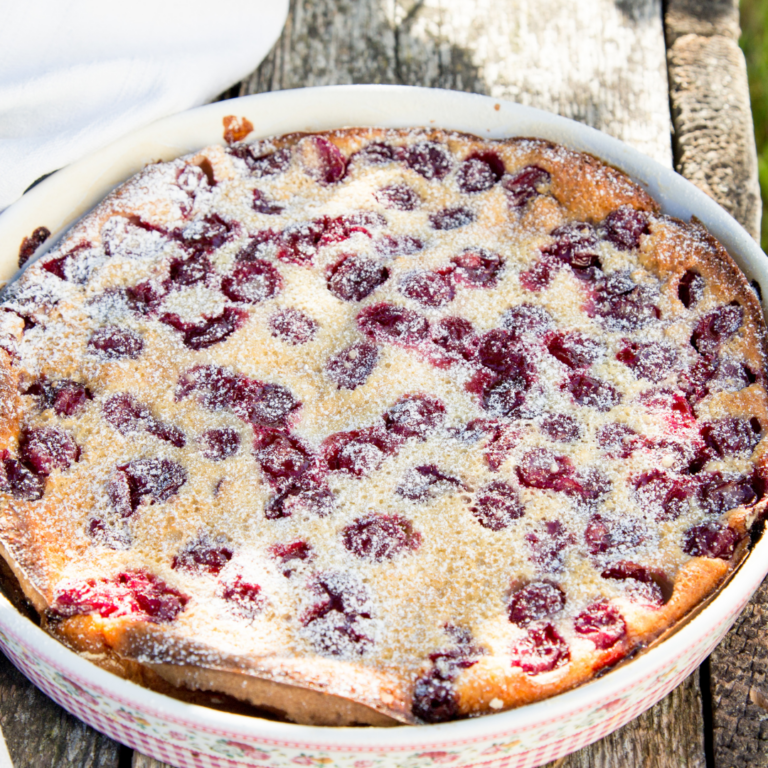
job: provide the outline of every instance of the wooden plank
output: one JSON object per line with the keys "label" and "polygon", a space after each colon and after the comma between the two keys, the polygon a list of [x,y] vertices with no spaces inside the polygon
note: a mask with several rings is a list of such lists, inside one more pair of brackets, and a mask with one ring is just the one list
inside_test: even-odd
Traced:
{"label": "wooden plank", "polygon": [[293,0],[284,33],[266,60],[241,86],[241,95],[273,90],[339,83],[397,83],[471,91],[539,107],[587,123],[629,143],[671,167],[670,123],[661,0],[594,0],[581,4],[553,0],[385,0]]}
{"label": "wooden plank", "polygon": [[757,159],[745,61],[738,44],[737,0],[670,0],[667,12],[668,62],[674,136],[675,165],[677,170],[714,198],[757,239],[760,231],[761,205],[757,168]]}
{"label": "wooden plank", "polygon": [[168,764],[160,762],[152,758],[134,751],[131,768],[174,768]]}
{"label": "wooden plank", "polygon": [[0,654],[0,724],[14,768],[119,768],[121,750],[125,749],[115,742],[84,724],[56,704],[19,673],[5,657]]}

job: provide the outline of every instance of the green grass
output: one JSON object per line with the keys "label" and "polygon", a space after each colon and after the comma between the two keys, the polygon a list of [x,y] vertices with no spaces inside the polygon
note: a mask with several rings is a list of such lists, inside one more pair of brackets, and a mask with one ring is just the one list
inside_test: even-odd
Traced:
{"label": "green grass", "polygon": [[746,58],[748,71],[750,92],[758,156],[759,175],[763,205],[763,214],[761,232],[761,248],[768,253],[768,21],[768,0],[740,0],[740,7],[742,33],[740,44]]}

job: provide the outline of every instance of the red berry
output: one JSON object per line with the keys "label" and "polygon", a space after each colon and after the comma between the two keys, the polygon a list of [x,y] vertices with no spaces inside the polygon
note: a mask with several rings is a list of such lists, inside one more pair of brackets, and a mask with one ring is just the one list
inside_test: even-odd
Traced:
{"label": "red berry", "polygon": [[691,270],[687,270],[680,279],[678,283],[678,297],[686,309],[690,308],[699,302],[703,296],[705,284],[703,277],[697,273]]}
{"label": "red berry", "polygon": [[640,444],[640,440],[635,430],[625,424],[615,423],[611,423],[599,428],[597,435],[597,440],[598,444],[610,458],[620,458],[624,459],[628,458],[631,454]]}
{"label": "red berry", "polygon": [[682,546],[684,553],[696,557],[706,557],[727,560],[732,557],[736,544],[739,540],[739,534],[733,529],[718,522],[708,522],[688,529],[684,534]]}
{"label": "red berry", "polygon": [[343,388],[353,390],[365,382],[375,367],[378,360],[378,350],[376,346],[367,342],[359,342],[343,350],[328,361],[326,365],[326,371],[330,379],[336,383],[339,389]]}
{"label": "red berry", "polygon": [[323,454],[329,470],[333,472],[341,472],[359,477],[367,474],[379,468],[387,456],[395,451],[395,446],[389,436],[383,429],[372,427],[371,428],[337,433],[330,436],[323,442]]}
{"label": "red berry", "polygon": [[509,526],[511,522],[525,515],[525,508],[521,501],[515,488],[503,481],[494,481],[482,487],[477,493],[473,505],[470,510],[482,527],[495,531],[501,530]]}
{"label": "red berry", "polygon": [[194,540],[187,543],[173,558],[171,568],[191,572],[203,572],[217,576],[230,560],[234,554],[224,539],[212,539],[207,533]]}
{"label": "red berry", "polygon": [[254,430],[255,435],[253,446],[255,455],[268,482],[274,487],[285,489],[293,480],[309,470],[312,464],[312,457],[309,450],[296,438],[284,432],[274,429],[261,427]]}
{"label": "red berry", "polygon": [[250,239],[246,246],[239,251],[235,257],[236,262],[250,262],[259,260],[261,256],[266,255],[270,248],[276,244],[278,240],[278,234],[268,228],[259,232]]}
{"label": "red berry", "polygon": [[345,301],[360,301],[368,296],[389,278],[389,270],[378,261],[352,254],[344,254],[327,272],[327,288],[336,297]]}
{"label": "red berry", "polygon": [[551,176],[546,170],[534,165],[525,167],[517,173],[502,180],[502,186],[506,192],[511,207],[522,207],[531,199],[543,193],[543,189],[551,182]]}
{"label": "red berry", "polygon": [[258,189],[254,189],[252,207],[255,212],[267,215],[280,215],[285,207],[270,200]]}
{"label": "red berry", "polygon": [[574,628],[575,632],[593,642],[598,649],[604,650],[613,646],[625,637],[627,631],[626,624],[618,609],[606,602],[599,602],[591,604],[574,619]]}
{"label": "red berry", "polygon": [[294,308],[286,308],[271,315],[268,322],[272,335],[291,345],[300,345],[312,341],[318,329],[318,323],[308,315]]}
{"label": "red berry", "polygon": [[281,290],[283,283],[282,277],[275,267],[259,258],[251,261],[237,263],[232,273],[223,278],[221,288],[222,292],[233,301],[255,304],[272,298]]}
{"label": "red berry", "polygon": [[475,355],[476,339],[472,324],[463,318],[450,316],[442,319],[432,327],[431,341],[450,355],[458,359],[469,360]]}
{"label": "red berry", "polygon": [[528,334],[538,337],[544,336],[553,326],[553,321],[551,316],[544,308],[534,305],[523,303],[509,309],[505,312],[500,321],[500,326],[504,329],[510,331],[521,338]]}
{"label": "red berry", "polygon": [[131,330],[114,326],[105,326],[93,332],[88,342],[88,351],[109,360],[128,359],[136,359],[141,354],[144,345],[141,336]]}
{"label": "red berry", "polygon": [[562,589],[556,585],[549,582],[540,581],[531,583],[519,589],[513,593],[507,608],[510,622],[522,627],[527,626],[532,622],[551,617],[563,610],[566,602],[566,596]]}
{"label": "red berry", "polygon": [[463,483],[456,478],[441,472],[436,465],[424,465],[414,467],[405,473],[400,484],[396,489],[397,494],[412,501],[425,502],[434,498],[436,494],[444,490],[451,491],[464,487]]}
{"label": "red berry", "polygon": [[623,206],[608,214],[601,227],[603,237],[620,250],[633,250],[638,248],[642,236],[650,233],[647,214],[633,209],[629,206]]}
{"label": "red berry", "polygon": [[407,273],[402,279],[399,286],[400,292],[406,297],[416,301],[423,306],[432,307],[439,307],[451,302],[456,294],[450,277],[433,271],[416,271]]}
{"label": "red berry", "polygon": [[621,393],[608,383],[582,373],[575,373],[569,377],[565,386],[579,405],[595,408],[599,411],[606,412],[618,405],[622,398]]}
{"label": "red berry", "polygon": [[421,542],[421,535],[413,530],[412,522],[400,515],[370,513],[343,528],[342,541],[347,550],[360,558],[379,562],[392,559],[405,550],[417,550]]}
{"label": "red berry", "polygon": [[45,480],[18,461],[8,458],[6,452],[2,452],[4,456],[0,465],[0,490],[7,493],[19,500],[36,501],[44,495]]}
{"label": "red berry", "polygon": [[203,323],[195,324],[184,321],[176,314],[167,313],[159,317],[160,322],[167,324],[183,334],[183,343],[191,349],[196,350],[206,349],[211,346],[224,341],[242,326],[248,318],[247,312],[239,308],[228,306],[222,310],[221,314],[214,317],[203,316]]}
{"label": "red berry", "polygon": [[171,263],[169,269],[169,279],[172,284],[177,287],[186,287],[206,280],[213,269],[209,258],[203,253],[198,253],[185,260],[183,259],[174,259]]}
{"label": "red berry", "polygon": [[365,162],[372,165],[381,165],[403,160],[406,154],[404,148],[381,142],[371,142],[356,153],[353,157],[362,159]]}
{"label": "red berry", "polygon": [[539,425],[540,429],[551,439],[560,442],[572,442],[580,438],[582,434],[582,429],[576,419],[566,414],[549,414],[542,419]]}
{"label": "red berry", "polygon": [[446,722],[454,718],[458,713],[458,705],[452,683],[434,675],[418,678],[415,684],[412,699],[412,713],[422,721],[432,724]]}
{"label": "red berry", "polygon": [[653,572],[646,568],[630,561],[617,561],[601,573],[602,578],[626,582],[626,586],[631,597],[634,601],[644,603],[651,606],[662,606],[672,595],[672,584],[663,574]]}
{"label": "red berry", "polygon": [[474,288],[491,288],[495,287],[505,262],[501,256],[481,248],[466,250],[451,259],[454,268],[453,275],[458,282]]}
{"label": "red berry", "polygon": [[551,335],[547,340],[546,345],[551,355],[567,366],[572,369],[588,368],[602,356],[603,348],[599,342],[578,332],[560,332]]}
{"label": "red berry", "polygon": [[542,570],[550,572],[559,572],[563,569],[565,553],[568,546],[574,543],[574,538],[559,519],[554,521],[544,521],[538,525],[536,530],[528,533],[524,537],[530,550],[529,559]]}
{"label": "red berry", "polygon": [[428,180],[444,178],[452,168],[453,163],[449,151],[443,146],[434,142],[424,141],[407,148],[405,160],[407,166]]}
{"label": "red berry", "polygon": [[418,238],[407,235],[398,236],[386,235],[375,242],[374,249],[376,255],[385,259],[395,258],[401,256],[409,256],[419,252],[424,248],[424,243]]}
{"label": "red berry", "polygon": [[301,540],[297,540],[286,544],[276,544],[270,547],[270,554],[283,565],[282,572],[284,576],[290,577],[300,562],[308,562],[314,559],[315,554],[312,547],[306,542]]}
{"label": "red berry", "polygon": [[301,148],[304,168],[307,174],[316,181],[323,184],[332,184],[341,180],[346,174],[347,161],[340,149],[329,140],[321,136],[310,136],[301,140],[299,144]]}
{"label": "red berry", "polygon": [[42,476],[46,476],[56,469],[64,471],[70,467],[72,463],[77,462],[80,456],[80,449],[70,435],[62,430],[52,427],[42,427],[23,432],[19,442],[19,454],[24,463],[35,473]]}
{"label": "red berry", "polygon": [[414,311],[386,303],[381,303],[366,307],[358,314],[357,321],[359,329],[374,341],[388,342],[407,346],[416,344],[424,340],[429,335],[429,324],[426,319]]}
{"label": "red berry", "polygon": [[457,184],[462,193],[471,194],[486,191],[494,186],[504,174],[504,163],[494,151],[472,155],[461,164],[456,175]]}
{"label": "red berry", "polygon": [[533,676],[551,671],[567,664],[570,660],[570,655],[567,643],[557,632],[552,624],[547,623],[533,626],[529,629],[524,637],[513,644],[510,652],[511,660],[511,666],[520,668],[527,674]]}
{"label": "red berry", "polygon": [[252,620],[263,611],[268,602],[263,595],[260,585],[245,580],[240,574],[220,584],[216,594],[227,602],[230,612],[244,619]]}
{"label": "red berry", "polygon": [[228,153],[245,161],[251,173],[258,178],[272,176],[284,172],[290,164],[292,151],[288,147],[264,154],[257,154],[259,147],[243,143],[239,143],[226,148]]}
{"label": "red berry", "polygon": [[751,419],[725,418],[706,423],[701,427],[701,434],[705,443],[713,453],[722,458],[742,453],[751,454],[761,439],[762,428],[758,419],[754,417]]}
{"label": "red berry", "polygon": [[421,203],[421,198],[415,190],[406,184],[400,183],[383,187],[376,191],[374,196],[385,208],[406,211],[414,211]]}
{"label": "red berry", "polygon": [[236,454],[239,448],[240,442],[240,435],[234,430],[230,428],[220,428],[206,431],[201,437],[201,442],[203,446],[203,456],[208,459],[214,461],[219,461],[224,460]]}
{"label": "red berry", "polygon": [[441,426],[445,417],[445,406],[437,399],[422,395],[405,395],[385,412],[383,417],[387,430],[391,433],[403,438],[415,437],[422,440]]}
{"label": "red berry", "polygon": [[669,345],[653,342],[645,343],[626,340],[625,345],[616,355],[617,360],[630,367],[637,377],[655,382],[659,382],[665,379],[673,372],[678,357],[675,349]]}
{"label": "red berry", "polygon": [[432,228],[439,231],[447,231],[452,230],[466,226],[474,222],[476,218],[476,214],[471,210],[465,207],[459,206],[444,209],[429,215],[429,223]]}

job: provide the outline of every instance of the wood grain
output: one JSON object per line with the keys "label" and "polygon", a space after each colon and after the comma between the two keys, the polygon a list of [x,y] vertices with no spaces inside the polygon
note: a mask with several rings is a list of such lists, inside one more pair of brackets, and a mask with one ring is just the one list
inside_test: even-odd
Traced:
{"label": "wood grain", "polygon": [[174,768],[171,766],[137,752],[134,752],[131,768]]}
{"label": "wood grain", "polygon": [[584,122],[629,143],[671,167],[670,123],[661,0],[594,0],[579,4],[554,0],[361,0],[293,0],[284,33],[262,65],[242,85],[240,95],[306,86],[348,83],[396,83],[470,91],[531,105]]}
{"label": "wood grain", "polygon": [[757,159],[745,60],[737,42],[739,32],[736,0],[670,0],[667,13],[669,83],[674,129],[675,168],[717,201],[742,224],[753,237],[760,237],[761,204],[757,168]]}
{"label": "wood grain", "polygon": [[0,654],[0,724],[14,768],[119,768],[121,746],[107,737],[92,729],[68,713],[45,695],[15,669],[5,657]]}

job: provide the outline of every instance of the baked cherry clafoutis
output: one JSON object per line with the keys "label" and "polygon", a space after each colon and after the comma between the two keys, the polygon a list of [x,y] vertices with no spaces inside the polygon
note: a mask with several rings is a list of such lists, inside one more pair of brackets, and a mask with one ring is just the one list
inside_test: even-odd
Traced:
{"label": "baked cherry clafoutis", "polygon": [[723,583],[746,551],[765,506],[767,408],[764,323],[755,292],[724,250],[700,225],[666,217],[638,184],[592,157],[538,140],[488,141],[438,130],[352,129],[207,148],[196,155],[149,166],[110,195],[6,289],[0,307],[2,551],[48,631],[98,664],[155,688],[226,693],[296,722],[320,724],[430,723],[517,707],[585,683],[672,629]]}

